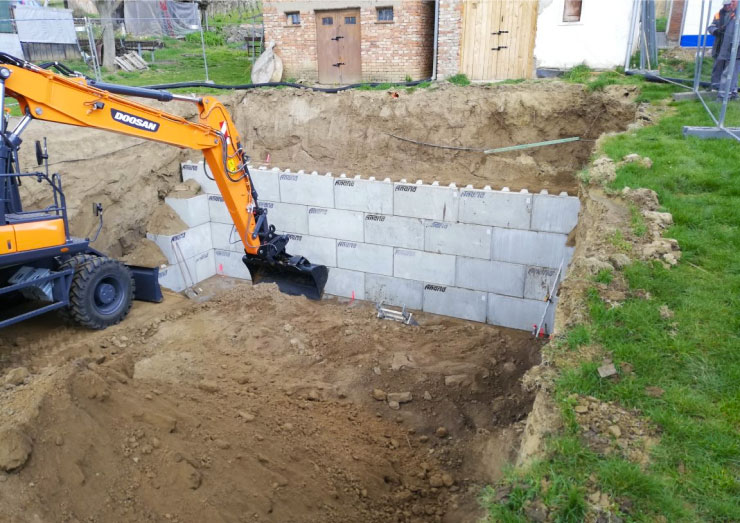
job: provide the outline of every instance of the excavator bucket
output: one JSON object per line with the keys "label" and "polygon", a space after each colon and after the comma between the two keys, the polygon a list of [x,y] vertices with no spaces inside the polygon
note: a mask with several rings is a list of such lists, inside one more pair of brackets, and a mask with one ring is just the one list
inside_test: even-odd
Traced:
{"label": "excavator bucket", "polygon": [[281,291],[290,295],[303,295],[310,299],[320,300],[328,277],[328,270],[326,266],[313,264],[301,256],[286,256],[279,260],[270,261],[254,256],[244,255],[243,260],[250,273],[253,284],[264,283],[276,283]]}

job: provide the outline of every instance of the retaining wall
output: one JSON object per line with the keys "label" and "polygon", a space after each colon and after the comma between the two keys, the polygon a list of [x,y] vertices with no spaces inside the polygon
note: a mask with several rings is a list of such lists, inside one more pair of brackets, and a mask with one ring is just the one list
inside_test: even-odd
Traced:
{"label": "retaining wall", "polygon": [[[326,292],[333,295],[373,301],[530,331],[541,319],[546,307],[545,297],[554,283],[562,264],[562,279],[574,249],[566,245],[568,235],[577,223],[581,201],[564,193],[557,195],[476,188],[390,181],[367,178],[312,174],[254,167],[250,171],[262,205],[268,209],[268,218],[280,233],[290,234],[289,251],[330,267]],[[206,193],[189,199],[166,199],[191,229],[174,236],[149,235],[162,249],[171,265],[161,273],[160,284],[179,292],[190,283],[217,274],[249,279],[249,275],[241,260],[243,248],[214,182],[207,178],[203,163],[183,163],[183,180],[196,179]],[[555,305],[550,303],[544,323],[552,329]]]}

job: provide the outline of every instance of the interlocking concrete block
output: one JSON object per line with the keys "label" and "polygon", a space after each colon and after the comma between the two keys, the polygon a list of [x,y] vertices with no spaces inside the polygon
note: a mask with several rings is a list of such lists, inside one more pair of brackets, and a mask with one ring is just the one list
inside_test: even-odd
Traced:
{"label": "interlocking concrete block", "polygon": [[365,272],[354,271],[338,268],[330,268],[325,288],[325,292],[332,295],[363,300],[365,299]]}
{"label": "interlocking concrete block", "polygon": [[333,177],[324,175],[281,172],[279,176],[280,196],[280,200],[285,203],[292,203],[318,207],[333,208],[334,202]]}
{"label": "interlocking concrete block", "polygon": [[393,260],[393,275],[397,277],[444,285],[454,285],[455,277],[455,257],[450,255],[430,253],[421,251],[401,249],[396,247]]}
{"label": "interlocking concrete block", "polygon": [[404,216],[451,222],[457,221],[458,215],[459,194],[456,188],[415,184],[394,183],[394,190],[393,213],[398,216]]}
{"label": "interlocking concrete block", "polygon": [[428,284],[424,286],[423,308],[425,312],[444,315],[479,322],[485,322],[487,314],[487,294],[483,292],[432,284]]}
{"label": "interlocking concrete block", "polygon": [[[487,322],[494,325],[523,330],[532,331],[534,325],[539,325],[548,303],[542,301],[530,300],[498,295],[492,293],[488,295],[488,311]],[[555,305],[554,303],[549,306],[547,315],[544,323],[547,323],[550,332],[553,324]]]}
{"label": "interlocking concrete block", "polygon": [[165,198],[165,203],[171,207],[177,214],[189,227],[193,227],[204,224],[210,221],[208,198],[207,194],[202,194],[188,198],[173,198],[169,197]]}
{"label": "interlocking concrete block", "polygon": [[172,264],[159,269],[158,279],[159,285],[174,292],[182,292],[186,287],[180,267],[176,265]]}
{"label": "interlocking concrete block", "polygon": [[279,179],[279,171],[268,170],[266,169],[250,168],[250,176],[254,185],[254,187],[258,194],[258,201],[266,200],[278,202],[280,201]]}
{"label": "interlocking concrete block", "polygon": [[496,226],[520,229],[529,229],[532,210],[532,201],[533,195],[503,191],[464,189],[460,193],[459,213],[458,222]]}
{"label": "interlocking concrete block", "polygon": [[160,248],[170,264],[198,255],[212,248],[211,224],[207,223],[192,228],[175,235],[157,235],[148,233],[147,238],[155,242]]}
{"label": "interlocking concrete block", "polygon": [[288,233],[289,241],[286,251],[293,255],[299,255],[304,257],[312,263],[325,265],[331,267],[337,267],[337,241],[332,239]]}
{"label": "interlocking concrete block", "polygon": [[219,275],[248,280],[252,280],[250,274],[242,259],[243,253],[234,252],[228,250],[214,249],[215,272]]}
{"label": "interlocking concrete block", "polygon": [[211,239],[213,248],[224,250],[227,250],[243,254],[244,250],[243,244],[236,229],[233,224],[226,224],[211,222]]}
{"label": "interlocking concrete block", "polygon": [[424,250],[424,223],[422,219],[416,218],[401,217],[381,214],[365,214],[364,225],[365,241],[368,243],[413,249]]}
{"label": "interlocking concrete block", "polygon": [[220,194],[216,182],[212,179],[212,175],[209,168],[202,161],[195,163],[190,161],[181,163],[181,173],[183,181],[193,179],[200,185],[203,192],[209,194]]}
{"label": "interlocking concrete block", "polygon": [[335,208],[378,214],[393,214],[393,185],[389,180],[388,182],[355,178],[335,178],[334,183],[334,190]]}
{"label": "interlocking concrete block", "polygon": [[524,289],[524,298],[538,300],[542,301],[547,297],[553,288],[558,270],[553,268],[538,267],[534,266],[527,267]]}
{"label": "interlocking concrete block", "polygon": [[207,195],[210,220],[212,222],[231,225],[233,222],[231,215],[229,213],[223,198],[218,195]]}
{"label": "interlocking concrete block", "polygon": [[331,209],[316,207],[308,207],[308,231],[311,235],[323,237],[363,242],[364,237],[364,232],[363,213],[355,211]]}
{"label": "interlocking concrete block", "polygon": [[461,257],[457,257],[456,276],[455,285],[459,287],[518,297],[523,297],[525,281],[526,266],[518,264]]}
{"label": "interlocking concrete block", "polygon": [[534,196],[534,201],[532,214],[531,229],[540,231],[560,233],[568,234],[577,225],[580,208],[580,201],[578,197],[549,195],[543,194],[538,194]]}
{"label": "interlocking concrete block", "polygon": [[275,226],[277,231],[282,233],[309,234],[308,219],[308,206],[275,202],[261,201],[260,205],[267,210],[267,215],[268,223]]}
{"label": "interlocking concrete block", "polygon": [[565,259],[564,268],[572,255],[573,247],[566,247],[567,236],[562,234],[506,229],[494,227],[493,231],[492,254],[493,260],[530,265],[534,265],[555,268],[559,267],[562,260]]}
{"label": "interlocking concrete block", "polygon": [[337,241],[337,258],[338,266],[342,268],[390,276],[393,275],[393,247],[375,245],[357,242],[343,241]]}
{"label": "interlocking concrete block", "polygon": [[490,227],[458,223],[452,223],[433,221],[425,223],[425,233],[424,250],[437,253],[458,255],[486,259],[490,259],[492,231]]}
{"label": "interlocking concrete block", "polygon": [[381,302],[386,304],[400,307],[405,306],[410,309],[422,310],[424,284],[419,281],[398,278],[369,273],[365,274],[365,299],[376,303]]}
{"label": "interlocking concrete block", "polygon": [[175,292],[180,292],[205,280],[216,274],[214,263],[214,251],[210,248],[209,250],[187,259],[182,262],[171,264],[164,268],[160,269],[158,281],[161,286]]}

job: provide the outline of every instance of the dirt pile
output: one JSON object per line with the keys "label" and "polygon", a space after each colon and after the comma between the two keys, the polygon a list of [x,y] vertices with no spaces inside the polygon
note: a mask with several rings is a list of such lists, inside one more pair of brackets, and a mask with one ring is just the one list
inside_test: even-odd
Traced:
{"label": "dirt pile", "polygon": [[[524,333],[421,314],[419,328],[376,319],[372,306],[329,300],[318,303],[279,294],[273,286],[233,282],[232,290],[200,305],[170,294],[161,305],[136,303],[129,320],[102,333],[66,328],[47,317],[4,330],[0,344],[1,374],[23,365],[32,373],[24,381],[0,391],[4,427],[20,430],[33,443],[29,461],[17,472],[0,474],[0,506],[12,521],[54,520],[59,521],[473,521],[479,516],[476,499],[482,485],[500,476],[502,467],[513,457],[533,396],[519,388],[519,378],[539,360],[538,346]],[[394,392],[406,396],[396,408],[387,401]],[[387,393],[386,402],[373,398],[374,388]]]}

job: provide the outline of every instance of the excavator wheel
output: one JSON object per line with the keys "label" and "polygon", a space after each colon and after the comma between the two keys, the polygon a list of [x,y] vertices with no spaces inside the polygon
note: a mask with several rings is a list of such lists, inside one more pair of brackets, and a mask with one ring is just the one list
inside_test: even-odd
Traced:
{"label": "excavator wheel", "polygon": [[118,261],[103,257],[92,257],[77,267],[72,282],[70,293],[70,313],[75,322],[88,328],[100,330],[119,323],[128,313],[132,305],[135,287],[134,279],[126,266]]}
{"label": "excavator wheel", "polygon": [[[94,254],[77,254],[59,265],[58,270],[61,271],[68,269],[73,269],[73,278],[75,277],[81,266],[85,264],[88,261],[96,257]],[[67,323],[71,323],[75,322],[70,306],[58,310],[60,315]]]}

